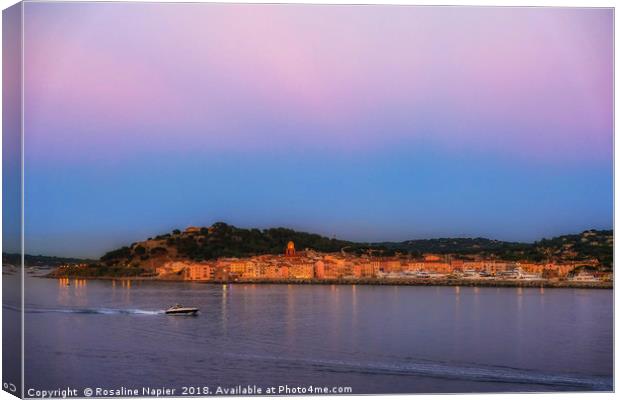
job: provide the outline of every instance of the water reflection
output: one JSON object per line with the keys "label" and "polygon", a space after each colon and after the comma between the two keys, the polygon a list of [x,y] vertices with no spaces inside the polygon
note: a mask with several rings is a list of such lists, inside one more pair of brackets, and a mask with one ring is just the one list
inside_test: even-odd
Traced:
{"label": "water reflection", "polygon": [[227,321],[228,295],[228,287],[227,283],[222,285],[221,296],[221,323],[222,329],[226,334],[228,324]]}
{"label": "water reflection", "polygon": [[286,338],[289,346],[293,346],[295,341],[297,320],[296,309],[296,297],[298,294],[294,286],[288,283],[286,290],[286,313],[285,320]]}
{"label": "water reflection", "polygon": [[[24,315],[29,326],[26,341],[37,351],[26,354],[27,378],[33,385],[46,386],[61,384],[88,385],[105,375],[108,384],[121,386],[129,380],[145,385],[173,380],[183,385],[199,373],[205,379],[235,385],[243,378],[267,382],[286,381],[296,385],[308,380],[330,386],[344,380],[362,393],[393,388],[402,392],[454,390],[558,390],[542,379],[550,374],[560,374],[569,369],[580,377],[595,376],[610,382],[613,369],[613,291],[549,289],[533,288],[414,287],[298,285],[264,285],[240,286],[142,282],[114,281],[87,281],[38,279],[28,278],[27,305],[37,311]],[[178,303],[198,306],[202,314],[194,318],[172,318],[161,315],[161,305]],[[491,382],[462,379],[463,365],[490,371]],[[88,305],[78,312],[74,303],[78,292],[88,297]],[[504,381],[506,372],[517,378],[526,377],[524,382]],[[432,372],[437,379],[412,373],[412,368],[421,368],[422,374]],[[133,292],[130,304],[122,299]]]}
{"label": "water reflection", "polygon": [[326,310],[329,314],[330,320],[330,326],[332,327],[329,331],[331,342],[331,348],[338,348],[338,340],[341,335],[341,307],[339,289],[337,285],[332,284],[330,287],[330,294],[329,299],[330,308]]}
{"label": "water reflection", "polygon": [[57,279],[58,287],[57,295],[58,303],[64,306],[83,306],[88,304],[87,288],[88,282],[86,279],[75,278],[72,280],[67,277]]}
{"label": "water reflection", "polygon": [[[456,286],[454,287],[455,293],[455,300],[457,307],[458,307],[459,303],[460,305],[460,296],[461,290],[460,286]],[[457,313],[458,312],[458,308],[457,309]]]}
{"label": "water reflection", "polygon": [[122,301],[126,304],[131,304],[132,299],[131,294],[132,281],[127,279],[122,279],[120,280],[121,284],[121,288],[122,290],[121,295]]}
{"label": "water reflection", "polygon": [[358,309],[357,300],[357,285],[352,285],[351,287],[352,301],[352,326],[353,332],[356,332],[357,326]]}
{"label": "water reflection", "polygon": [[88,304],[87,289],[87,281],[84,279],[80,279],[76,278],[73,282],[74,297],[77,305],[81,306],[85,306]]}
{"label": "water reflection", "polygon": [[59,286],[57,299],[59,304],[65,306],[69,304],[69,299],[70,297],[69,293],[69,289],[70,283],[69,278],[59,278],[58,281],[58,288]]}

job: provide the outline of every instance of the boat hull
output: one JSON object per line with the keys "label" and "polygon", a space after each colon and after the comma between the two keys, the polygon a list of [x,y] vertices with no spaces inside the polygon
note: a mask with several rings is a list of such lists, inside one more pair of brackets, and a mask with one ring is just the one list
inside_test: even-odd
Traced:
{"label": "boat hull", "polygon": [[176,310],[167,310],[166,309],[165,314],[170,315],[195,315],[198,313],[198,309],[180,309]]}

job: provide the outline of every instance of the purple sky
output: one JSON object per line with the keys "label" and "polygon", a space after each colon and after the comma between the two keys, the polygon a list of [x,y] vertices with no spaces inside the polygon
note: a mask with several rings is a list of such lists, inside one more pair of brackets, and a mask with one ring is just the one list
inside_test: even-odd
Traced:
{"label": "purple sky", "polygon": [[612,226],[612,145],[613,11],[609,9],[190,4],[65,3],[25,3],[25,33],[26,233],[32,252],[96,255],[117,245],[188,225],[207,225],[220,219],[246,227],[282,225],[355,240],[399,240],[435,236],[485,236],[511,240],[535,240],[543,236]]}

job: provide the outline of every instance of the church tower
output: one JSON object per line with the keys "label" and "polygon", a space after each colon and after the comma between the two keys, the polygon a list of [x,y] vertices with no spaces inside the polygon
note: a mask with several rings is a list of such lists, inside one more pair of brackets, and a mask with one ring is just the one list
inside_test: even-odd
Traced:
{"label": "church tower", "polygon": [[291,257],[295,256],[295,248],[294,243],[293,241],[289,241],[286,248],[285,254],[287,257]]}

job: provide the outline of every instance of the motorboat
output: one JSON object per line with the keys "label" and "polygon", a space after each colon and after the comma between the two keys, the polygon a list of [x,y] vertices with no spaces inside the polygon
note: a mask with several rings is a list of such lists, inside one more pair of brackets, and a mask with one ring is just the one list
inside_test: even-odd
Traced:
{"label": "motorboat", "polygon": [[195,315],[198,313],[199,309],[195,307],[185,307],[179,304],[177,304],[165,310],[165,314],[172,315]]}

